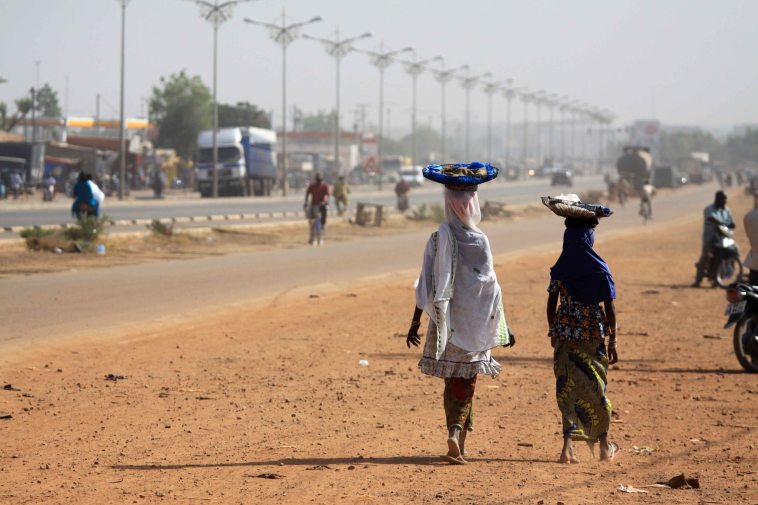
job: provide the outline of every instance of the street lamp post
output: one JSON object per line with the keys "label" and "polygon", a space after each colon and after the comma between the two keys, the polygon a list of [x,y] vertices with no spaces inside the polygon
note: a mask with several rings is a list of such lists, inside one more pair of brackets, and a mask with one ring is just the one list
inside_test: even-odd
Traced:
{"label": "street lamp post", "polygon": [[445,163],[447,159],[446,116],[446,86],[455,76],[456,72],[469,69],[468,65],[463,65],[459,67],[448,69],[444,68],[444,60],[440,69],[432,69],[432,72],[435,78],[441,85],[441,158],[443,163]]}
{"label": "street lamp post", "polygon": [[377,181],[378,189],[382,190],[382,169],[383,147],[384,115],[384,77],[385,71],[394,61],[396,56],[405,52],[412,51],[412,47],[406,47],[399,50],[389,51],[385,51],[383,42],[381,42],[380,47],[378,51],[362,51],[369,56],[373,65],[379,69],[380,76],[379,85],[379,101],[378,122],[377,151]]}
{"label": "street lamp post", "polygon": [[556,102],[556,103],[561,114],[560,124],[561,122],[561,146],[560,150],[561,156],[561,163],[564,168],[567,166],[566,149],[566,112],[569,108],[568,104],[570,100],[569,96],[563,95]]}
{"label": "street lamp post", "polygon": [[353,50],[352,43],[358,40],[371,37],[370,33],[364,33],[358,36],[345,39],[340,38],[339,30],[337,28],[334,39],[318,38],[303,33],[303,38],[316,41],[321,42],[324,48],[329,55],[335,58],[336,66],[336,92],[334,144],[334,155],[335,171],[339,174],[339,161],[340,129],[339,125],[340,119],[340,67],[341,61],[347,54]]}
{"label": "street lamp post", "polygon": [[121,40],[120,63],[120,92],[119,137],[119,199],[123,199],[125,195],[126,173],[126,168],[125,129],[124,103],[125,75],[125,18],[126,8],[131,0],[118,0],[121,6]]}
{"label": "street lamp post", "polygon": [[510,165],[512,141],[511,136],[512,123],[511,119],[512,105],[512,101],[523,88],[514,88],[512,79],[505,80],[502,89],[503,95],[506,99],[507,108],[506,111],[506,128],[505,151],[505,167],[506,171]]}
{"label": "street lamp post", "polygon": [[484,83],[484,90],[487,95],[488,103],[487,138],[487,158],[486,160],[488,163],[492,161],[492,117],[493,95],[501,89],[501,84],[490,80],[490,81]]}
{"label": "street lamp post", "polygon": [[554,110],[557,104],[558,95],[554,94],[551,94],[543,99],[543,103],[549,108],[549,119],[548,142],[549,144],[548,149],[548,153],[552,164],[555,165],[555,155],[554,132],[555,127],[554,116]]}
{"label": "street lamp post", "polygon": [[523,167],[524,175],[528,174],[528,105],[532,100],[534,95],[526,91],[519,92],[519,95],[523,104],[523,112],[524,116],[523,121],[523,143],[522,147]]}
{"label": "street lamp post", "polygon": [[536,149],[537,169],[542,165],[542,130],[541,109],[546,93],[544,90],[539,90],[532,95],[536,110]]}
{"label": "street lamp post", "polygon": [[280,45],[282,49],[282,195],[286,197],[288,189],[288,162],[287,139],[287,98],[286,73],[287,65],[286,63],[287,47],[298,37],[301,27],[323,20],[319,15],[304,22],[294,22],[287,24],[287,19],[285,11],[283,9],[280,24],[261,22],[248,18],[244,18],[245,22],[267,28],[269,32],[270,38]]}
{"label": "street lamp post", "polygon": [[459,81],[466,92],[466,106],[465,129],[465,158],[467,162],[471,161],[470,156],[470,91],[479,83],[482,78],[491,78],[492,74],[489,72],[475,76],[469,76],[470,69],[467,69],[467,75],[459,77]]}
{"label": "street lamp post", "polygon": [[418,61],[414,52],[414,57],[413,61],[403,61],[406,71],[412,78],[412,99],[411,122],[411,162],[414,167],[417,163],[417,77],[426,70],[426,65],[436,61],[442,61],[442,57],[438,56],[428,59]]}
{"label": "street lamp post", "polygon": [[217,0],[212,2],[204,0],[189,0],[195,2],[199,8],[202,17],[213,25],[213,113],[212,136],[212,194],[213,198],[218,198],[218,149],[217,142],[218,120],[217,83],[217,54],[218,28],[226,21],[231,18],[234,7],[239,3],[252,1],[254,0],[226,0],[221,3]]}

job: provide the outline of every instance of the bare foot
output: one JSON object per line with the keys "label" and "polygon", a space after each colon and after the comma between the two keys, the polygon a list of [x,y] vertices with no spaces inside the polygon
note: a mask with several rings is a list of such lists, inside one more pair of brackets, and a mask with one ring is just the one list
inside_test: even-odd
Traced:
{"label": "bare foot", "polygon": [[566,438],[564,444],[559,460],[560,463],[565,464],[570,464],[579,463],[579,461],[574,455],[571,439]]}
{"label": "bare foot", "polygon": [[618,452],[620,447],[614,442],[606,442],[601,442],[600,449],[600,461],[612,461]]}
{"label": "bare foot", "polygon": [[449,450],[447,456],[454,458],[458,458],[462,456],[459,444],[459,439],[460,429],[456,427],[450,428],[449,437],[447,441]]}
{"label": "bare foot", "polygon": [[465,443],[468,431],[464,428],[460,433],[459,437],[459,441],[458,446],[459,444],[460,453],[462,457],[465,457]]}

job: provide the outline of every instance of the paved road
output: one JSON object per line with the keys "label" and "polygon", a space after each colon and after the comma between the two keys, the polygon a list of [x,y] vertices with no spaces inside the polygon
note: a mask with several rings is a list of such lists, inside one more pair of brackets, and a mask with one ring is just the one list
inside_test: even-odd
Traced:
{"label": "paved road", "polygon": [[[12,351],[27,350],[42,342],[53,342],[73,336],[91,338],[95,344],[100,336],[142,330],[166,318],[172,321],[192,318],[256,298],[274,296],[298,288],[325,283],[347,285],[359,279],[399,272],[408,279],[409,288],[420,263],[424,244],[434,227],[431,223],[429,230],[419,232],[338,243],[329,243],[321,248],[302,248],[174,261],[22,277],[0,280],[0,305],[3,309],[3,323],[0,329],[0,362],[11,355]],[[563,228],[562,221],[546,211],[544,217],[511,222],[486,223],[483,227],[490,238],[497,261],[505,261],[501,255],[534,247],[549,248],[559,251]],[[655,200],[655,222],[649,226],[661,226],[683,218],[699,220],[704,204],[711,201],[715,186],[689,188]],[[614,233],[632,230],[644,231],[635,205],[627,205],[602,223],[598,231],[598,240],[613,240]],[[505,289],[507,297],[507,279],[502,279]],[[693,250],[693,261],[699,252]]]}
{"label": "paved road", "polygon": [[[179,217],[291,211],[299,211],[302,205],[303,195],[302,191],[285,197],[277,196],[261,198],[179,199],[164,200],[144,199],[120,202],[114,199],[106,200],[103,210],[113,220],[158,219]],[[567,190],[578,193],[591,189],[603,189],[602,176],[575,177],[574,188],[558,187],[552,189],[548,179],[488,184],[480,189],[480,201],[489,200],[503,201],[510,204],[520,204],[537,201],[538,196]],[[54,225],[72,221],[69,212],[71,200],[60,199],[52,203],[32,202],[0,202],[0,228],[14,226]],[[363,201],[391,206],[395,206],[395,197],[391,187],[387,187],[381,192],[364,188],[356,189],[351,196],[352,202]],[[415,204],[439,202],[440,185],[428,183],[423,187],[411,191],[411,202]]]}

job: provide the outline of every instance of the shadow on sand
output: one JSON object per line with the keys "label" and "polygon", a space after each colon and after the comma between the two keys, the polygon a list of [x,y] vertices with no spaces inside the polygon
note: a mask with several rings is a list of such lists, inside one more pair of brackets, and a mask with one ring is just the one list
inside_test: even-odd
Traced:
{"label": "shadow on sand", "polygon": [[[286,458],[275,460],[218,463],[152,464],[112,465],[111,469],[118,470],[177,470],[199,468],[257,467],[276,466],[304,466],[321,468],[331,465],[401,465],[450,466],[439,456],[397,456],[393,457],[346,457],[324,458]],[[470,458],[469,463],[490,463],[494,462],[527,463],[558,464],[557,461],[537,459],[493,458]]]}

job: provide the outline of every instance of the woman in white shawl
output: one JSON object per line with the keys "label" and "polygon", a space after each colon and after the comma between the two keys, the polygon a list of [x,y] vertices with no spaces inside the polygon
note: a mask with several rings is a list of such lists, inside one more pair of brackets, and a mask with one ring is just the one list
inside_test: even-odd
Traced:
{"label": "woman in white shawl", "polygon": [[[502,297],[493,266],[492,255],[488,238],[477,226],[482,218],[476,191],[477,183],[464,185],[447,183],[445,191],[446,219],[431,236],[425,249],[423,265],[416,292],[416,307],[407,338],[407,345],[419,346],[420,340],[418,333],[422,311],[429,316],[428,336],[419,365],[423,373],[445,379],[444,406],[448,431],[448,452],[443,458],[453,464],[465,464],[464,447],[467,432],[472,430],[472,404],[477,375],[481,373],[497,377],[502,367],[491,356],[490,349],[499,346],[514,346],[516,337],[509,331],[502,304]],[[467,171],[472,165],[456,165],[458,171]]]}

